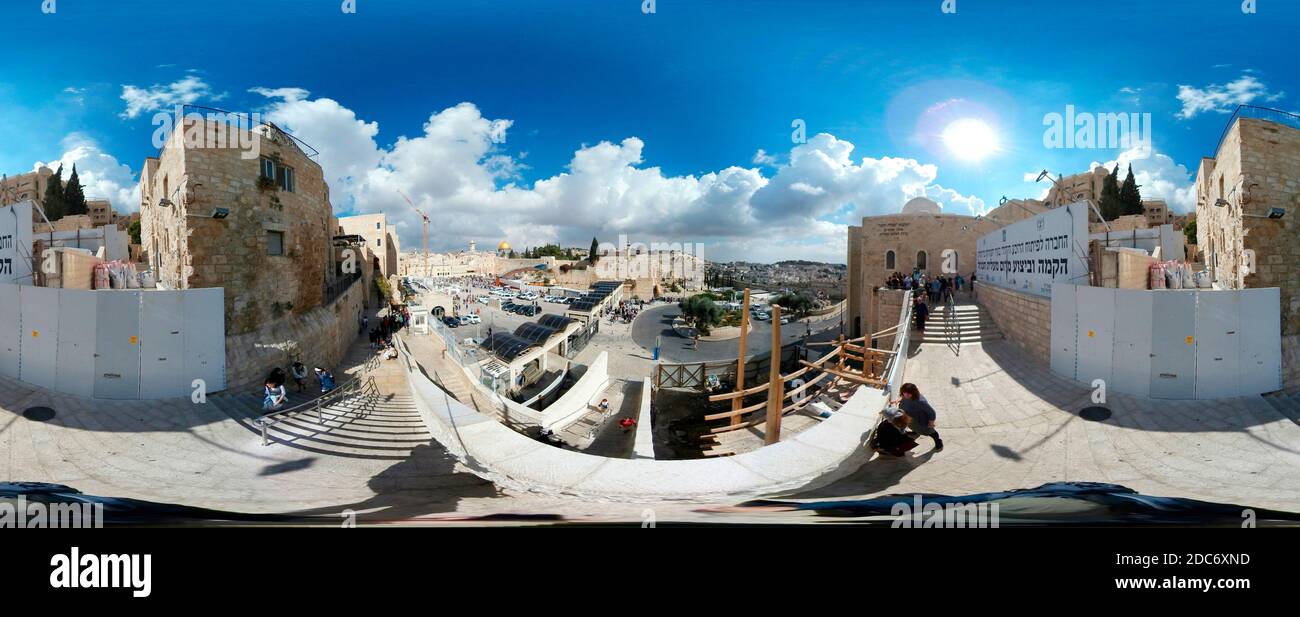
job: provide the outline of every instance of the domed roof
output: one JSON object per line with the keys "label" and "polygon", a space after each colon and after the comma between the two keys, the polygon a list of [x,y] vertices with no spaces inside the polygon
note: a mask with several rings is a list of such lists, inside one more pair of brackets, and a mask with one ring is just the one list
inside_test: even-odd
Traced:
{"label": "domed roof", "polygon": [[503,240],[498,246],[498,250],[501,251],[510,250],[511,246],[508,242]]}
{"label": "domed roof", "polygon": [[905,203],[901,211],[904,214],[942,214],[941,206],[935,202],[925,197],[916,197]]}

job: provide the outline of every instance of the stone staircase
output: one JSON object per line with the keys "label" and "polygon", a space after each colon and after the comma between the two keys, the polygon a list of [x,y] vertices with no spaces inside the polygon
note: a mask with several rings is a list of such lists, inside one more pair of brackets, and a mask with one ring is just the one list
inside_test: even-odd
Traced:
{"label": "stone staircase", "polygon": [[[268,447],[278,445],[329,456],[381,460],[406,460],[414,449],[430,443],[431,436],[416,408],[405,379],[395,361],[381,361],[371,373],[362,377],[364,386],[355,393],[330,402],[322,407],[319,413],[311,406],[283,417],[267,429]],[[260,445],[261,430],[256,421],[262,414],[260,393],[228,393],[210,396],[207,400],[257,437],[253,440]],[[365,344],[353,348],[345,364],[354,367],[336,374],[341,387],[361,374],[360,369],[373,353]],[[310,389],[316,384],[314,378],[309,375],[307,392],[299,394],[292,383],[286,384],[291,406],[301,405],[320,397]]]}
{"label": "stone staircase", "polygon": [[1005,337],[985,309],[975,304],[956,304],[951,312],[942,304],[932,309],[927,320],[925,333],[916,337],[921,343],[960,344],[1002,339]]}

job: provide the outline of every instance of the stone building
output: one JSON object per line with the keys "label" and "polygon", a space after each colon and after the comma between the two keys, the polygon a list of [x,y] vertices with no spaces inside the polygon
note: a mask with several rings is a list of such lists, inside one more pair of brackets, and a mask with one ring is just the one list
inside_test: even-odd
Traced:
{"label": "stone building", "polygon": [[[863,218],[861,226],[850,226],[848,233],[848,323],[851,336],[856,337],[871,333],[876,323],[877,291],[894,272],[910,273],[917,271],[933,275],[960,273],[968,279],[975,268],[976,245],[979,237],[992,232],[1006,224],[985,218],[943,213],[939,205],[923,196],[907,201],[900,213]],[[952,251],[945,259],[945,251]]]}
{"label": "stone building", "polygon": [[0,206],[30,200],[43,207],[43,202],[49,178],[55,173],[50,168],[43,166],[31,172],[0,178]]}
{"label": "stone building", "polygon": [[1032,199],[1007,199],[997,207],[984,214],[982,218],[990,219],[1004,226],[1022,220],[1035,216],[1049,209],[1043,201]]}
{"label": "stone building", "polygon": [[184,135],[198,131],[196,123],[203,122],[204,144],[222,144],[230,140],[217,136],[235,128],[213,120],[188,119],[170,137],[157,157],[146,158],[140,178],[141,206],[141,239],[145,258],[161,286],[176,289],[224,287],[226,334],[248,333],[283,316],[303,314],[321,305],[334,278],[333,253],[331,246],[332,208],[321,168],[292,137],[270,124],[254,128],[251,149],[222,146],[201,147],[188,143]]}
{"label": "stone building", "polygon": [[1090,200],[1096,203],[1100,203],[1105,181],[1111,171],[1102,166],[1093,168],[1089,171],[1060,178],[1054,182],[1043,202],[1052,208],[1058,207],[1082,200]]}
{"label": "stone building", "polygon": [[92,199],[86,201],[87,209],[87,214],[89,215],[94,226],[98,226],[114,224],[118,218],[109,201],[101,199]]}
{"label": "stone building", "polygon": [[1164,224],[1168,224],[1173,222],[1173,214],[1169,209],[1165,200],[1159,199],[1142,200],[1143,212],[1149,227],[1157,227]]}
{"label": "stone building", "polygon": [[1207,268],[1216,284],[1229,289],[1276,287],[1280,288],[1280,300],[1284,387],[1300,386],[1300,219],[1300,118],[1274,111],[1270,116],[1278,120],[1293,119],[1290,124],[1238,115],[1234,116],[1213,157],[1202,159],[1197,171],[1197,244]]}
{"label": "stone building", "polygon": [[343,235],[356,235],[365,238],[367,247],[379,260],[378,268],[385,278],[399,273],[400,244],[395,228],[388,223],[384,213],[376,214],[357,215],[338,218],[338,234]]}

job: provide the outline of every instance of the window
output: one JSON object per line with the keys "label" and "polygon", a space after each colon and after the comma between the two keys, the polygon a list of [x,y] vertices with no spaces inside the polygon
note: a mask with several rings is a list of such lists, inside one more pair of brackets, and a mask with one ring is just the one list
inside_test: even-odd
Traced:
{"label": "window", "polygon": [[928,256],[926,251],[918,251],[916,258],[916,268],[922,270],[928,269]]}
{"label": "window", "polygon": [[280,231],[266,231],[267,255],[276,256],[280,256],[284,255],[284,232]]}
{"label": "window", "polygon": [[376,222],[375,224],[375,228],[376,230],[380,230],[381,228],[381,224],[380,222]]}
{"label": "window", "polygon": [[896,268],[896,258],[894,250],[888,250],[885,256],[885,269],[892,271]]}
{"label": "window", "polygon": [[382,238],[378,238],[380,239],[376,239],[376,246],[382,247]]}
{"label": "window", "polygon": [[280,190],[288,192],[294,192],[295,188],[295,176],[293,168],[284,165],[272,159],[266,158],[262,158],[260,161],[261,166],[260,175],[275,182]]}

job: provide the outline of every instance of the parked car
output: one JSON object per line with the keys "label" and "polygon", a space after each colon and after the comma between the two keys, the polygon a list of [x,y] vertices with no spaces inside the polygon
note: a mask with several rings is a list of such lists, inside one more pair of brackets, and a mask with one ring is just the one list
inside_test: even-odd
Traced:
{"label": "parked car", "polygon": [[531,317],[536,315],[542,311],[539,307],[531,305],[522,305],[519,310],[519,314]]}
{"label": "parked car", "polygon": [[490,300],[489,296],[483,295],[476,297],[477,301],[482,304],[487,304],[491,301]]}
{"label": "parked car", "polygon": [[501,305],[501,309],[507,312],[513,312],[518,305],[512,302],[506,302]]}
{"label": "parked car", "polygon": [[481,319],[478,315],[474,314],[467,314],[459,318],[463,325],[468,325],[477,324],[481,323]]}
{"label": "parked car", "polygon": [[459,319],[455,317],[445,317],[443,321],[446,326],[450,328],[458,328],[461,324]]}

